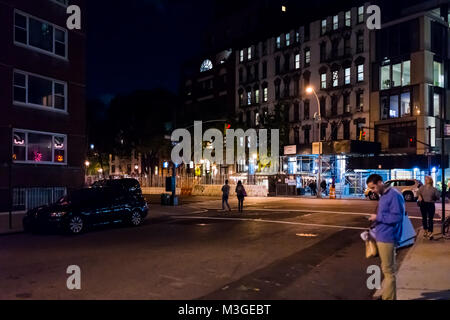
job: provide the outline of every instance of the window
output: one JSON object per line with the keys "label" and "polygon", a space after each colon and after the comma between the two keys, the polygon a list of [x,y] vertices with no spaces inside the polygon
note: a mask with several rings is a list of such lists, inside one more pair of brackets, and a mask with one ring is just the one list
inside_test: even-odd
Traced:
{"label": "window", "polygon": [[288,32],[285,36],[285,40],[286,46],[290,46],[291,42],[290,44],[290,35]]}
{"label": "window", "polygon": [[360,6],[358,9],[358,23],[363,23],[364,21],[364,6]]}
{"label": "window", "polygon": [[307,49],[305,49],[305,66],[309,66],[311,62],[311,52],[309,48]]}
{"label": "window", "polygon": [[61,135],[14,129],[13,132],[13,153],[12,158],[14,162],[30,163],[37,164],[67,164],[66,153],[67,147],[66,143],[67,139],[66,135]]}
{"label": "window", "polygon": [[200,72],[205,72],[213,69],[213,65],[211,60],[205,60],[202,64],[200,70]]}
{"label": "window", "polygon": [[321,97],[319,103],[320,101],[320,113],[321,117],[326,117],[326,97]]}
{"label": "window", "polygon": [[327,128],[325,124],[322,124],[320,127],[320,139],[321,141],[325,141],[326,139],[326,134]]}
{"label": "window", "polygon": [[309,144],[310,142],[310,130],[309,128],[305,128],[304,131],[304,144]]}
{"label": "window", "polygon": [[402,78],[401,74],[402,72],[402,64],[400,63],[392,66],[392,81],[391,83],[392,87],[396,87],[401,86],[402,82],[401,80]]}
{"label": "window", "polygon": [[351,68],[345,68],[345,84],[348,85],[351,83]]}
{"label": "window", "polygon": [[239,92],[239,99],[240,105],[241,107],[245,105],[244,94],[242,91],[240,94]]}
{"label": "window", "polygon": [[276,48],[279,49],[281,48],[281,38],[279,35],[276,40]]}
{"label": "window", "polygon": [[268,89],[269,88],[265,87],[263,89],[263,102],[267,102],[268,100]]}
{"label": "window", "polygon": [[327,30],[327,21],[325,18],[323,21],[322,19],[321,26],[321,35],[322,35],[326,34]]}
{"label": "window", "polygon": [[336,14],[333,18],[333,30],[337,30],[339,27],[339,16],[337,15]]}
{"label": "window", "polygon": [[300,117],[299,108],[300,108],[298,103],[295,103],[294,106],[294,121],[300,121]]}
{"label": "window", "polygon": [[409,92],[404,92],[406,93],[402,93],[401,98],[400,105],[401,103],[401,116],[403,117],[407,116],[405,117],[411,116],[411,93]]}
{"label": "window", "polygon": [[337,116],[338,112],[338,104],[339,100],[338,96],[334,95],[333,94],[331,101],[331,112],[332,116]]}
{"label": "window", "polygon": [[351,12],[350,10],[346,12],[345,13],[345,26],[350,27],[351,27]]}
{"label": "window", "polygon": [[255,112],[255,126],[259,126],[260,122],[260,116],[259,112]]}
{"label": "window", "polygon": [[345,123],[344,121],[343,127],[344,135],[343,139],[346,140],[350,140],[350,123],[351,122],[347,121]]}
{"label": "window", "polygon": [[243,62],[244,60],[244,50],[240,50],[240,62]]}
{"label": "window", "polygon": [[262,76],[263,78],[267,78],[267,63],[268,62],[264,61],[262,67]]}
{"label": "window", "polygon": [[304,103],[304,120],[309,120],[310,118],[310,102],[309,100],[305,100]]}
{"label": "window", "polygon": [[14,71],[13,82],[14,90],[13,95],[14,103],[19,104],[36,107],[42,107],[49,110],[66,111],[67,107],[67,83],[59,81],[34,75],[20,71]]}
{"label": "window", "polygon": [[357,50],[356,48],[357,53],[361,53],[364,52],[364,34],[360,33],[357,36]]}
{"label": "window", "polygon": [[15,17],[14,40],[16,44],[20,44],[25,45],[43,52],[52,54],[63,58],[67,58],[67,31],[54,25],[21,13],[15,11]]}
{"label": "window", "polygon": [[441,95],[437,93],[434,93],[433,96],[433,109],[431,113],[430,111],[430,116],[439,117],[440,117],[441,109]]}
{"label": "window", "polygon": [[326,42],[322,42],[320,45],[320,62],[325,62],[327,57]]}
{"label": "window", "polygon": [[297,31],[295,33],[295,41],[296,43],[300,43],[300,33],[301,32]]}
{"label": "window", "polygon": [[243,81],[243,72],[244,72],[242,68],[240,68],[239,71],[239,82],[242,83]]}
{"label": "window", "polygon": [[362,64],[357,66],[358,74],[358,82],[360,82],[364,81],[364,65]]}
{"label": "window", "polygon": [[248,53],[248,60],[251,60],[252,58],[252,48],[250,47],[247,49]]}
{"label": "window", "polygon": [[409,61],[404,61],[403,63],[402,80],[402,85],[405,86],[410,85],[411,78],[411,62]]}
{"label": "window", "polygon": [[253,92],[249,91],[247,93],[247,105],[251,105],[252,103],[252,93]]}
{"label": "window", "polygon": [[351,108],[350,103],[350,95],[349,93],[345,93],[343,96],[344,106],[344,110],[343,108],[344,114],[346,114],[350,113],[351,110],[349,109]]}
{"label": "window", "polygon": [[444,75],[443,64],[439,62],[435,61],[434,61],[433,65],[434,77],[434,84],[435,86],[444,88]]}
{"label": "window", "polygon": [[327,87],[327,75],[326,73],[322,73],[321,76],[321,89],[326,89]]}
{"label": "window", "polygon": [[301,65],[299,64],[301,63],[300,60],[300,55],[298,52],[295,56],[295,69],[300,69]]}
{"label": "window", "polygon": [[358,91],[356,94],[356,104],[357,112],[363,112],[364,108],[364,91]]}
{"label": "window", "polygon": [[411,64],[409,60],[401,63],[393,64],[395,65],[389,65],[391,64],[381,66],[380,71],[380,86],[381,90],[389,89],[395,87],[406,86],[410,85],[411,77]]}
{"label": "window", "polygon": [[339,83],[339,71],[333,71],[333,87],[338,87]]}
{"label": "window", "polygon": [[260,103],[260,91],[261,90],[257,89],[255,91],[255,103],[258,104]]}

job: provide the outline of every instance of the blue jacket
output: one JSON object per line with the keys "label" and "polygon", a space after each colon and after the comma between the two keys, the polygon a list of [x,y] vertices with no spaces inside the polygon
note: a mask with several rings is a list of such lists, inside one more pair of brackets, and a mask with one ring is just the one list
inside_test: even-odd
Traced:
{"label": "blue jacket", "polygon": [[390,188],[381,197],[379,203],[377,215],[375,232],[377,242],[390,243],[396,244],[401,240],[402,224],[405,214],[405,202],[404,198],[400,192],[394,188]]}

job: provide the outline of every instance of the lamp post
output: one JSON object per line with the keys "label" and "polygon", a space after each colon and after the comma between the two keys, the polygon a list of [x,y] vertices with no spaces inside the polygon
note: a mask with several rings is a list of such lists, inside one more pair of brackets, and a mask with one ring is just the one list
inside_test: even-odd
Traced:
{"label": "lamp post", "polygon": [[306,88],[306,93],[308,94],[312,94],[315,96],[317,103],[318,112],[314,114],[314,120],[318,122],[318,131],[319,151],[318,166],[319,164],[318,174],[318,178],[317,187],[318,189],[317,196],[320,200],[322,197],[321,184],[322,164],[322,151],[320,147],[321,139],[321,123],[322,125],[320,102],[316,92],[312,86]]}

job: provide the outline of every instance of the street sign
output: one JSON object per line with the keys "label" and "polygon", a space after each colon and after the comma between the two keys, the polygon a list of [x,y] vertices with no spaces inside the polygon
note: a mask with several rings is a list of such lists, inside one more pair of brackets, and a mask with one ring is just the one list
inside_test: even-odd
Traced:
{"label": "street sign", "polygon": [[297,185],[297,181],[294,179],[295,180],[290,179],[285,181],[287,182],[286,183],[290,186],[295,186]]}
{"label": "street sign", "polygon": [[293,146],[285,146],[284,149],[284,155],[296,155],[297,153],[297,146],[295,145],[291,145]]}

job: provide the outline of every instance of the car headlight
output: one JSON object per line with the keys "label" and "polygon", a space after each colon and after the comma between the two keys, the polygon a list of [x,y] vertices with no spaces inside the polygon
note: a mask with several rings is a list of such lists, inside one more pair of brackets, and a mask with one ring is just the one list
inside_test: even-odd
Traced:
{"label": "car headlight", "polygon": [[67,212],[53,212],[55,213],[51,213],[51,217],[61,217],[67,214]]}

